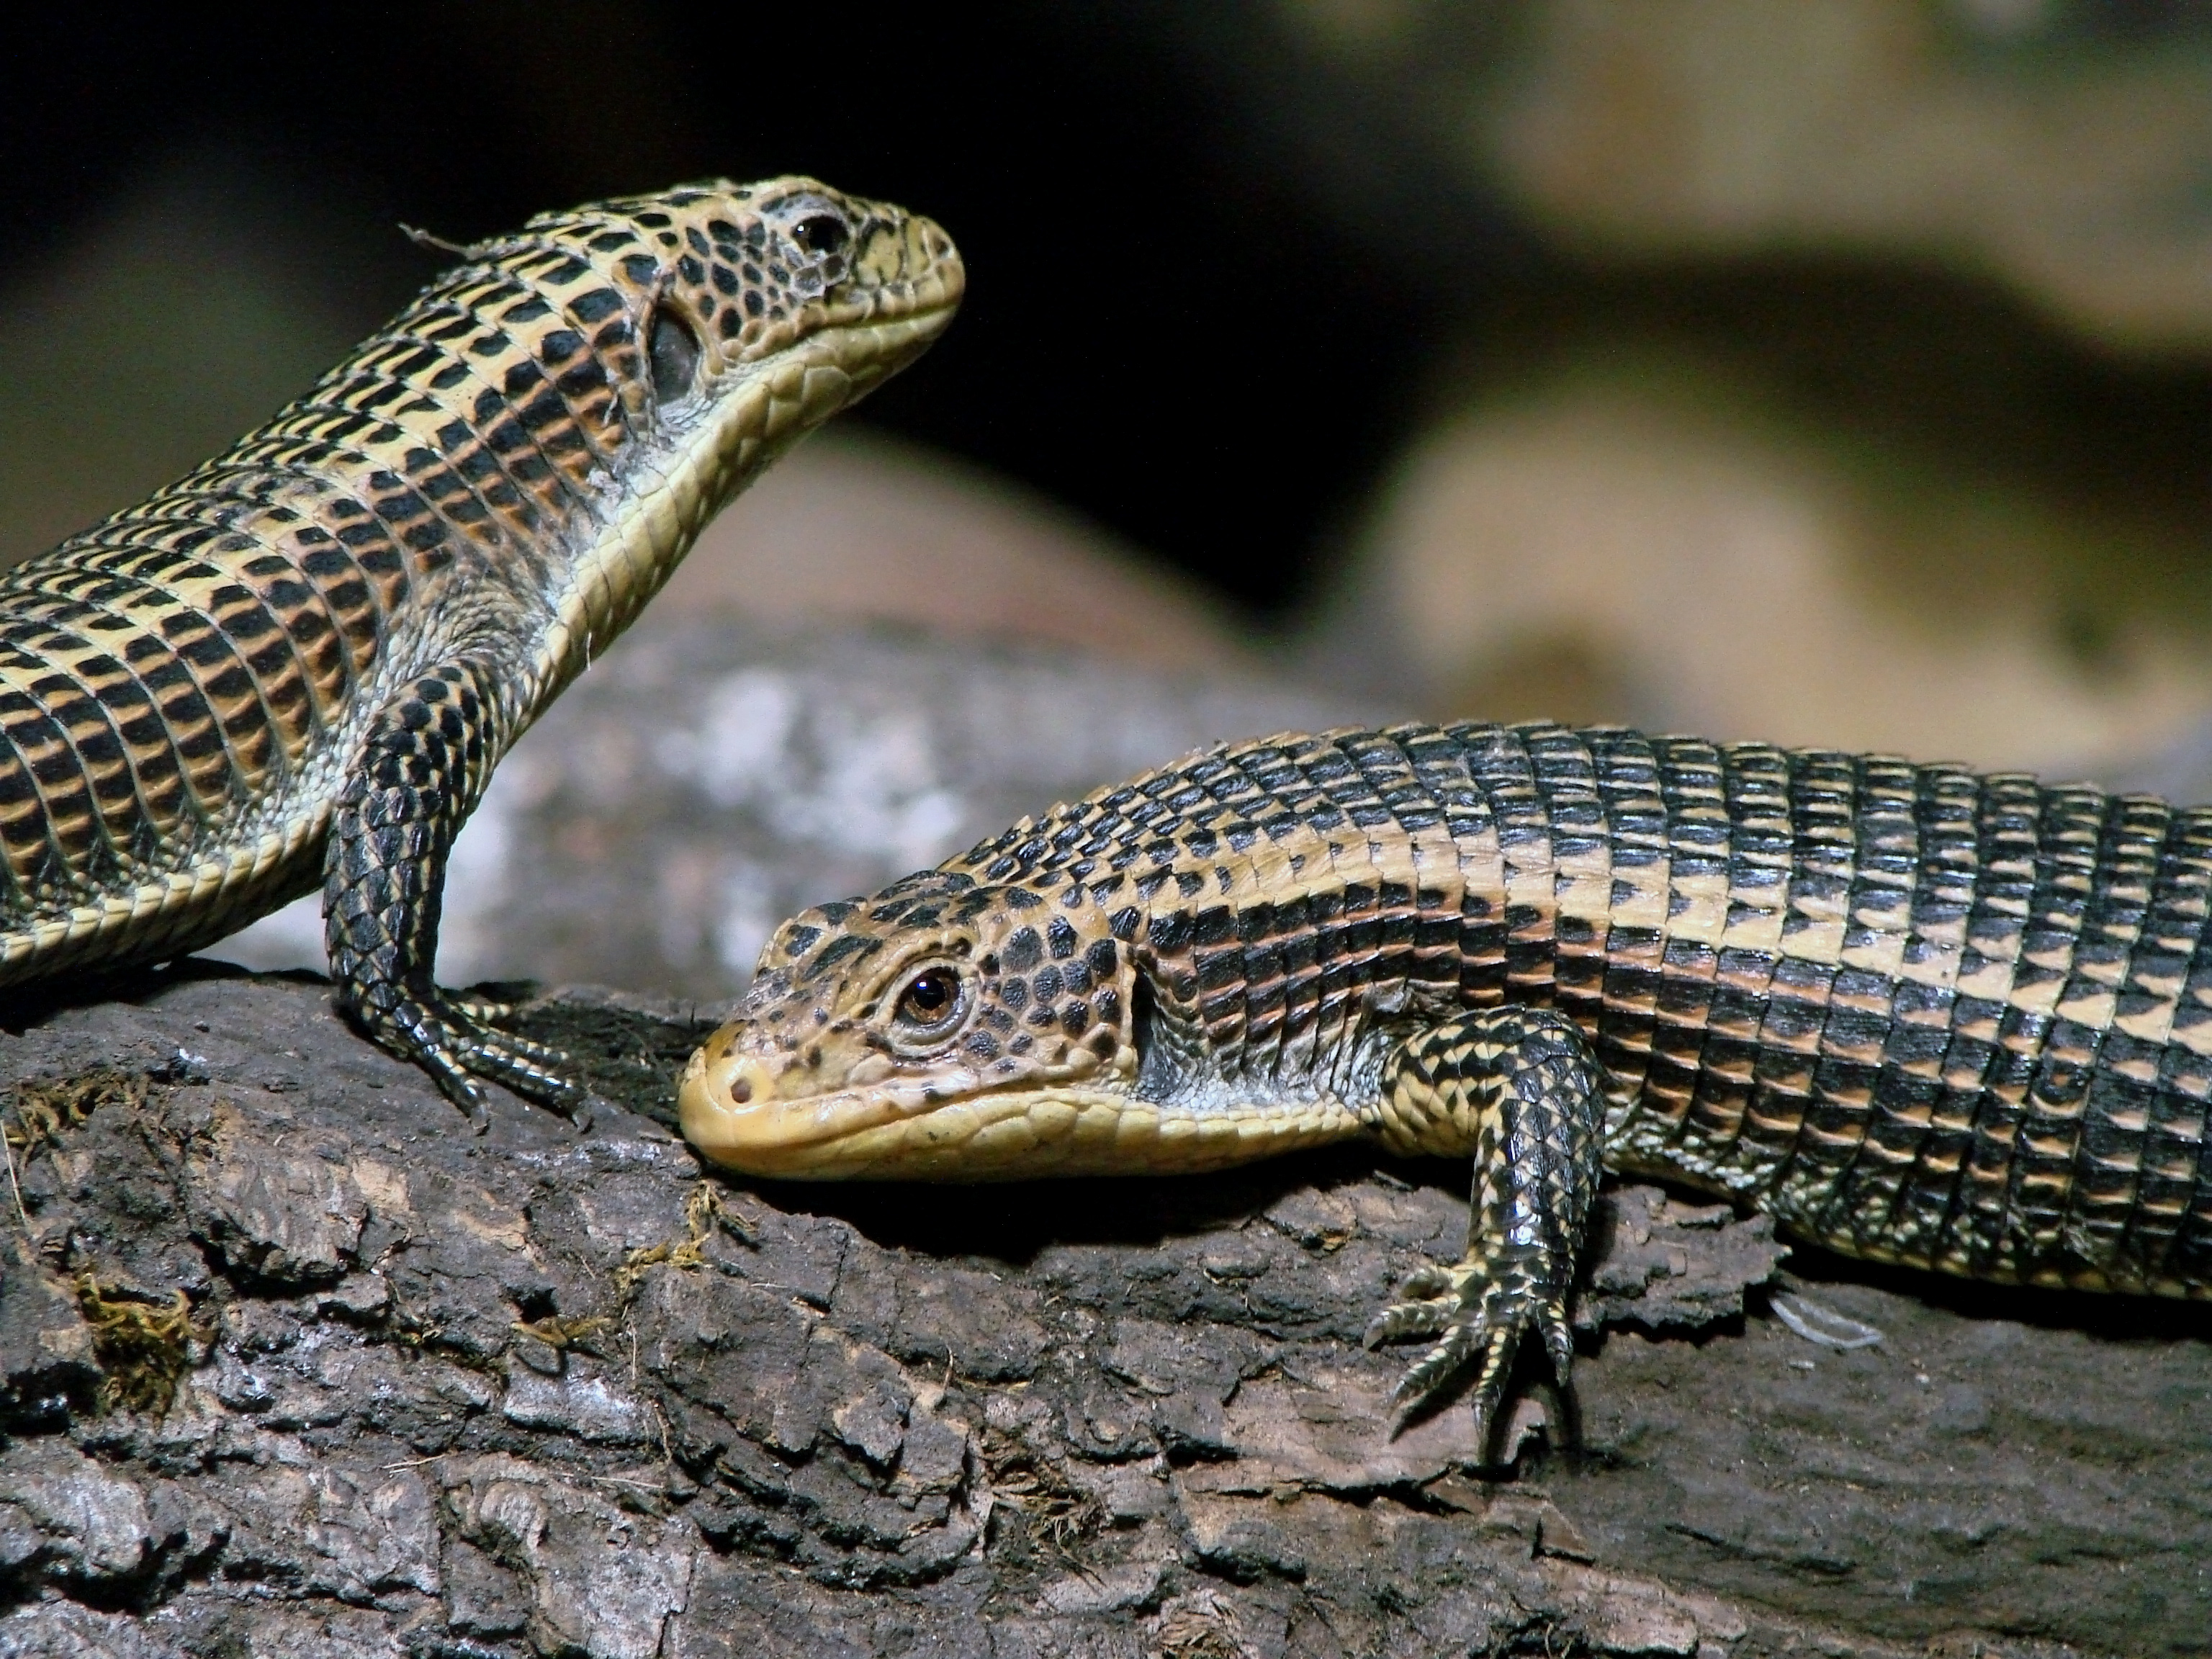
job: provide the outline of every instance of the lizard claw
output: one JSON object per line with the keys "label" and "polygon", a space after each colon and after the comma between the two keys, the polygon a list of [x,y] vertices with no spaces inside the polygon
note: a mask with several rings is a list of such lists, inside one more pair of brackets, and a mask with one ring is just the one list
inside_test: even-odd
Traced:
{"label": "lizard claw", "polygon": [[1409,1273],[1399,1286],[1398,1299],[1377,1313],[1364,1332],[1363,1345],[1371,1350],[1384,1342],[1411,1335],[1436,1335],[1446,1330],[1476,1291],[1482,1270],[1479,1263],[1463,1263],[1450,1270],[1432,1264]]}
{"label": "lizard claw", "polygon": [[583,1131],[592,1124],[589,1093],[568,1077],[574,1063],[563,1052],[520,1035],[499,1030],[481,1018],[466,999],[451,998],[434,987],[418,996],[392,999],[387,1006],[356,1013],[368,1032],[383,1046],[428,1069],[441,1091],[469,1117],[476,1133],[484,1133],[489,1126],[487,1103],[478,1079],[493,1081],[561,1115]]}
{"label": "lizard claw", "polygon": [[1449,1269],[1427,1267],[1408,1276],[1403,1289],[1414,1297],[1395,1303],[1380,1313],[1366,1332],[1367,1346],[1407,1335],[1432,1335],[1438,1339],[1405,1374],[1390,1395],[1400,1428],[1470,1364],[1477,1368],[1470,1401],[1477,1444],[1487,1451],[1492,1426],[1523,1333],[1534,1328],[1542,1342],[1561,1389],[1568,1384],[1573,1354],[1572,1334],[1563,1300],[1543,1297],[1525,1273],[1491,1272],[1491,1265],[1474,1258]]}

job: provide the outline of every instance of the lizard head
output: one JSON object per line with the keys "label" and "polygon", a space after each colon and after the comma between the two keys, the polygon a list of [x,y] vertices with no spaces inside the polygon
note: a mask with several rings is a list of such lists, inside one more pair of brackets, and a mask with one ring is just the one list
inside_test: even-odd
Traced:
{"label": "lizard head", "polygon": [[730,397],[767,375],[773,397],[790,407],[750,422],[748,434],[773,452],[914,360],[948,325],[964,289],[963,266],[946,233],[927,217],[793,175],[744,185],[721,179],[539,216],[517,237],[483,245],[470,252],[532,277],[546,300],[572,301],[559,285],[611,284],[581,322],[613,321],[605,342],[611,355],[627,345],[625,398],[642,422],[673,434],[727,420]]}
{"label": "lizard head", "polygon": [[[673,435],[728,423],[735,398],[764,397],[763,407],[739,422],[765,459],[918,356],[949,323],[964,289],[963,266],[947,234],[926,216],[839,191],[809,178],[788,177],[746,185],[719,181],[613,203],[560,218],[617,228],[588,244],[629,239],[614,269],[640,297],[641,380],[653,421]],[[731,458],[739,478],[758,470],[749,455]]]}
{"label": "lizard head", "polygon": [[1139,981],[1128,938],[1098,906],[1068,906],[1018,886],[988,886],[953,871],[911,877],[869,898],[812,908],[785,924],[764,948],[754,984],[735,1015],[691,1057],[678,1089],[684,1133],[704,1157],[743,1173],[778,1176],[970,1179],[1114,1170],[1116,1139],[1127,1138],[1139,1062],[1134,1036]]}
{"label": "lizard head", "polygon": [[519,407],[514,443],[571,405],[599,452],[574,442],[564,451],[584,488],[603,492],[603,516],[582,555],[555,562],[549,599],[559,619],[556,681],[580,672],[593,643],[617,633],[650,598],[706,523],[781,453],[920,356],[950,323],[964,289],[964,267],[948,235],[930,219],[797,176],[744,185],[721,179],[539,216],[517,234],[464,250],[470,260],[434,290],[453,305],[499,306],[496,345],[507,360],[498,385]]}

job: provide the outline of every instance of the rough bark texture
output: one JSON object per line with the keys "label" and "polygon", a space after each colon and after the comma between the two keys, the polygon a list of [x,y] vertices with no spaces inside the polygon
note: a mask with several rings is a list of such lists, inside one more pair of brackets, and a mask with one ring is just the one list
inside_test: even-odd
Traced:
{"label": "rough bark texture", "polygon": [[1382,1402],[1403,1357],[1362,1351],[1359,1330],[1398,1274],[1457,1249],[1464,1172],[1341,1152],[1206,1179],[983,1188],[756,1188],[711,1180],[665,1126],[665,1075],[694,1029],[636,1000],[578,993],[532,1005],[526,1028],[589,1052],[611,1108],[585,1133],[504,1097],[480,1140],[426,1082],[338,1024],[317,981],[198,968],[125,986],[116,1000],[20,1011],[0,1044],[15,1146],[0,1301],[0,1375],[9,1434],[0,1458],[0,1654],[1115,1655],[2196,1653],[2212,1628],[2212,1347],[2186,1311],[2004,1296],[1826,1266],[1811,1297],[1886,1333],[1876,1346],[1838,1353],[1793,1336],[1766,1309],[1777,1250],[1764,1224],[1639,1187],[1611,1192],[1583,1304],[1580,1458],[1550,1450],[1540,1385],[1511,1425],[1521,1455],[1510,1475],[1473,1468],[1464,1412],[1449,1407],[1391,1438]]}

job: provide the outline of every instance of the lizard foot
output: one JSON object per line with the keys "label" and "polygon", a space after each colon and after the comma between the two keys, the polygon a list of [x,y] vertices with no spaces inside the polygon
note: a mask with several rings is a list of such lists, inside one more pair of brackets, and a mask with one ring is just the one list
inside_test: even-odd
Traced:
{"label": "lizard foot", "polygon": [[337,802],[325,858],[324,930],[337,1005],[380,1047],[422,1066],[483,1132],[487,1120],[480,1079],[495,1081],[574,1120],[583,1120],[587,1095],[568,1078],[569,1060],[557,1051],[496,1027],[493,1004],[440,990],[431,977],[448,858],[455,836],[514,721],[507,699],[514,678],[495,653],[465,653],[431,669],[397,690],[378,712]]}
{"label": "lizard foot", "polygon": [[1533,1328],[1545,1344],[1561,1392],[1567,1389],[1574,1346],[1565,1310],[1601,1155],[1603,1115],[1600,1067],[1578,1026],[1554,1011],[1509,1007],[1472,1011],[1411,1036],[1387,1060],[1370,1120],[1386,1146],[1401,1152],[1473,1156],[1474,1166],[1468,1240],[1462,1262],[1413,1273],[1366,1333],[1369,1346],[1404,1335],[1437,1339],[1394,1391],[1401,1423],[1457,1373],[1473,1364],[1477,1443],[1486,1453],[1498,1405],[1523,1333]]}
{"label": "lizard foot", "polygon": [[488,1126],[486,1103],[478,1079],[497,1082],[518,1094],[553,1109],[584,1129],[591,1125],[587,1092],[568,1079],[574,1062],[562,1051],[491,1025],[468,1000],[450,997],[434,988],[421,995],[376,999],[388,1006],[358,1006],[351,1012],[370,1036],[386,1048],[426,1068],[445,1095],[466,1113],[480,1134]]}
{"label": "lizard foot", "polygon": [[1364,1334],[1367,1347],[1407,1336],[1432,1336],[1437,1339],[1402,1378],[1390,1396],[1401,1424],[1471,1364],[1478,1367],[1472,1402],[1477,1443],[1486,1448],[1493,1419],[1522,1334],[1534,1327],[1546,1346],[1559,1387],[1566,1388],[1573,1355],[1573,1340],[1563,1297],[1544,1296],[1529,1266],[1505,1258],[1493,1262],[1477,1256],[1449,1269],[1432,1266],[1414,1272],[1401,1285],[1400,1298],[1378,1314]]}

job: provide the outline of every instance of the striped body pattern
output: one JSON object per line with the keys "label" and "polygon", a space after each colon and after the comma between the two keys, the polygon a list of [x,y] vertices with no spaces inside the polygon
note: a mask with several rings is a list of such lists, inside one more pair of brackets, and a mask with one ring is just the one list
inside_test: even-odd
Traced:
{"label": "striped body pattern", "polygon": [[425,1005],[441,868],[392,872],[440,858],[506,746],[649,599],[710,516],[791,442],[919,354],[949,319],[962,287],[957,255],[930,222],[799,179],[747,186],[719,182],[540,216],[518,234],[477,246],[294,404],[186,477],[0,577],[0,985],[191,951],[319,884],[326,889],[341,1000],[403,1052],[438,1040]]}
{"label": "striped body pattern", "polygon": [[[1482,1153],[1474,1127],[1424,1127],[1474,1101],[1532,1022],[1563,1015],[1595,1064],[1592,1158],[1726,1194],[1842,1252],[1993,1280],[2185,1296],[2212,1295],[2212,1162],[2203,1152],[2212,1074],[2212,811],[1900,760],[1547,726],[1468,725],[1286,737],[1221,747],[1039,817],[873,897],[807,912],[769,943],[755,989],[684,1079],[686,1133],[711,1158],[760,1174],[967,1178],[1209,1168],[1315,1141],[1367,1133],[1401,1150]],[[1407,1079],[1444,1030],[1461,1061]]]}

